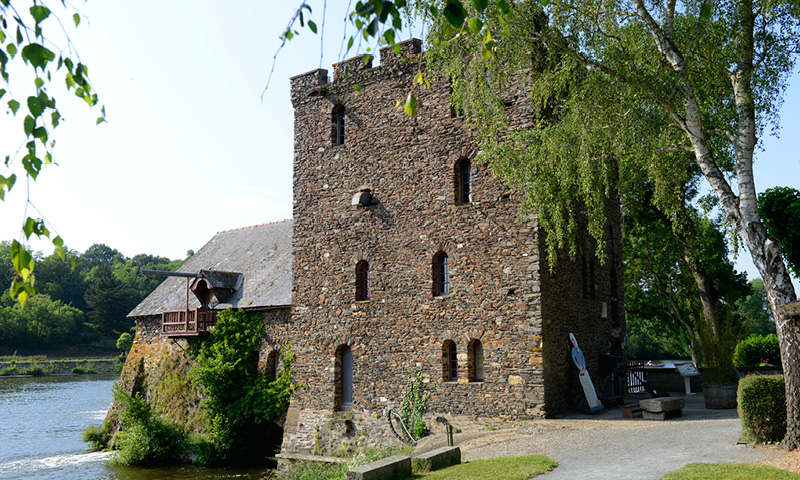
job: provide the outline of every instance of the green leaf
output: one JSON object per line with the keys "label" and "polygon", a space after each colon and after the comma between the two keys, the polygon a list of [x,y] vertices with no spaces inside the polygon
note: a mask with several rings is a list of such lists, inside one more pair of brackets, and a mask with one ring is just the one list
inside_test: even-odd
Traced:
{"label": "green leaf", "polygon": [[352,47],[354,43],[354,38],[355,37],[351,36],[348,41],[347,47],[347,51],[349,51]]}
{"label": "green leaf", "polygon": [[310,20],[308,22],[309,29],[315,34],[317,34],[317,27],[316,23]]}
{"label": "green leaf", "polygon": [[488,6],[488,0],[471,0],[472,5],[479,13],[483,13],[484,11]]}
{"label": "green leaf", "polygon": [[8,105],[13,114],[16,114],[20,106],[20,103],[13,99],[8,102]]}
{"label": "green leaf", "polygon": [[38,98],[33,96],[29,96],[27,100],[27,105],[29,110],[31,114],[34,118],[39,117],[43,113],[43,109],[42,104]]}
{"label": "green leaf", "polygon": [[35,5],[30,7],[30,11],[31,15],[34,19],[37,24],[41,22],[49,16],[51,12],[47,7],[40,5]]}
{"label": "green leaf", "polygon": [[388,46],[389,45],[394,45],[395,43],[395,33],[393,29],[389,29],[384,32],[384,38]]}
{"label": "green leaf", "polygon": [[463,6],[459,0],[447,0],[446,6],[444,8],[443,13],[449,24],[456,28],[461,28],[463,25],[467,15]]}
{"label": "green leaf", "polygon": [[376,16],[365,29],[365,33],[369,35],[370,36],[374,36],[376,35],[378,31],[379,23],[378,19]]}
{"label": "green leaf", "polygon": [[416,116],[417,110],[417,100],[413,93],[409,91],[404,107],[404,109],[408,116],[412,117],[412,118]]}
{"label": "green leaf", "polygon": [[429,9],[430,13],[433,18],[437,17],[439,13],[438,9],[435,5],[431,5]]}
{"label": "green leaf", "polygon": [[499,0],[498,3],[498,8],[500,11],[502,15],[508,15],[513,12],[512,11],[511,5],[509,4],[507,0]]}
{"label": "green leaf", "polygon": [[41,89],[44,84],[44,80],[39,77],[36,77],[35,80],[35,84],[37,89]]}
{"label": "green leaf", "polygon": [[7,90],[1,89],[0,90],[0,98],[1,98],[5,95],[6,91]]}
{"label": "green leaf", "polygon": [[80,16],[78,13],[74,13],[76,14],[73,14],[73,20],[75,24],[76,28],[79,25],[80,21]]}
{"label": "green leaf", "polygon": [[21,53],[24,60],[36,68],[45,68],[48,62],[55,60],[56,57],[54,53],[40,44],[32,43],[24,46]]}
{"label": "green leaf", "polygon": [[60,119],[60,113],[56,110],[51,113],[51,120],[53,127],[57,127],[59,123]]}
{"label": "green leaf", "polygon": [[362,90],[362,86],[359,84],[357,83],[353,85],[353,89],[357,92],[361,92]]}
{"label": "green leaf", "polygon": [[703,2],[701,6],[700,17],[702,19],[707,20],[711,18],[712,7],[710,3],[708,2]]}
{"label": "green leaf", "polygon": [[101,116],[102,117],[98,117],[96,121],[96,125],[99,125],[101,123],[107,122],[106,121],[105,117]]}
{"label": "green leaf", "polygon": [[470,18],[468,21],[468,25],[469,29],[472,33],[477,35],[483,27],[483,23],[480,19],[476,18]]}
{"label": "green leaf", "polygon": [[35,119],[29,115],[28,114],[25,118],[23,123],[24,129],[26,136],[30,136],[33,131],[35,126]]}
{"label": "green leaf", "polygon": [[12,59],[16,56],[17,52],[17,48],[13,43],[9,43],[6,49],[9,55]]}

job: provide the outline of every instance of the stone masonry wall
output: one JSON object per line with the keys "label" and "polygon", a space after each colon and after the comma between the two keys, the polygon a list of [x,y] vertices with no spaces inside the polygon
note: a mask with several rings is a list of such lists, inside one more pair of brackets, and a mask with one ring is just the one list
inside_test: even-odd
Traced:
{"label": "stone masonry wall", "polygon": [[[449,415],[535,417],[562,410],[563,393],[547,401],[543,351],[547,343],[542,326],[544,303],[561,310],[560,317],[577,324],[597,319],[597,302],[555,291],[548,293],[564,300],[546,303],[540,252],[542,242],[535,224],[520,218],[520,194],[507,189],[488,168],[473,161],[478,150],[464,122],[451,116],[448,83],[441,79],[432,82],[432,89],[417,88],[418,110],[416,118],[410,118],[395,103],[404,101],[419,67],[420,42],[403,42],[401,56],[384,48],[379,67],[364,66],[360,58],[336,64],[335,81],[328,84],[326,70],[314,71],[292,78],[292,101],[295,108],[293,271],[292,328],[286,333],[297,355],[295,380],[308,386],[294,395],[284,438],[284,451],[330,451],[337,442],[321,442],[344,421],[346,433],[381,431],[386,423],[381,417],[388,404],[400,404],[407,379],[422,367],[427,391],[432,393],[428,411]],[[337,351],[344,343],[353,349],[353,410],[336,412]],[[457,205],[454,167],[461,157],[472,159],[472,203]],[[433,295],[432,258],[440,250],[449,258],[451,293],[441,298]],[[477,338],[483,345],[485,380],[468,382],[467,344]],[[442,349],[445,340],[455,341],[458,360],[458,382],[443,380]],[[356,302],[356,264],[364,259],[370,264],[371,299]],[[345,144],[336,146],[332,136],[332,110],[341,104],[345,110]],[[363,186],[371,189],[377,203],[363,207],[352,206],[351,199]],[[574,284],[574,265],[564,260],[563,276],[552,286],[556,289]],[[511,111],[524,111],[522,93]],[[558,376],[565,375],[564,366],[558,366]]]}

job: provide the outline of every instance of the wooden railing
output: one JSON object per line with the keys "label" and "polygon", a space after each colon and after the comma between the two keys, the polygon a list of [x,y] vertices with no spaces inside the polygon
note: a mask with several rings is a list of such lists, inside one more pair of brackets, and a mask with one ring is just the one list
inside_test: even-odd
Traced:
{"label": "wooden railing", "polygon": [[161,336],[190,336],[207,334],[212,330],[218,313],[214,310],[197,308],[188,310],[168,311],[163,312],[162,319]]}

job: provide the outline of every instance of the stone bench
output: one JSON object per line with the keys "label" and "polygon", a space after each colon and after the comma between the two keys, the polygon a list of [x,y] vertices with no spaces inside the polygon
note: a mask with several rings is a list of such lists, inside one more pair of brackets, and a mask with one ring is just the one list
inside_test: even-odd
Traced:
{"label": "stone bench", "polygon": [[393,480],[400,476],[403,478],[410,477],[412,472],[411,457],[399,455],[396,455],[353,468],[347,471],[346,480]]}
{"label": "stone bench", "polygon": [[415,468],[424,472],[432,471],[447,467],[461,463],[461,453],[459,447],[442,447],[432,451],[413,457],[412,462]]}
{"label": "stone bench", "polygon": [[678,397],[659,397],[650,399],[640,400],[639,404],[642,410],[642,415],[644,419],[661,420],[665,420],[669,418],[677,417],[682,415],[682,409],[685,405],[685,399]]}

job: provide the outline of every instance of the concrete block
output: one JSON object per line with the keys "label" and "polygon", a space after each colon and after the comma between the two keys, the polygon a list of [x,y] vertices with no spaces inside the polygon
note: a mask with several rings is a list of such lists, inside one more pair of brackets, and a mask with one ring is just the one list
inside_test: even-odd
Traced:
{"label": "concrete block", "polygon": [[432,471],[461,463],[461,453],[459,447],[441,447],[441,448],[413,457],[412,462],[419,469],[423,471]]}
{"label": "concrete block", "polygon": [[348,470],[346,476],[346,480],[394,480],[399,476],[410,477],[412,472],[411,463],[411,457],[399,455],[395,455],[367,464]]}
{"label": "concrete block", "polygon": [[681,397],[661,397],[657,398],[640,400],[639,404],[642,410],[652,413],[668,412],[684,408],[685,404],[685,400]]}

